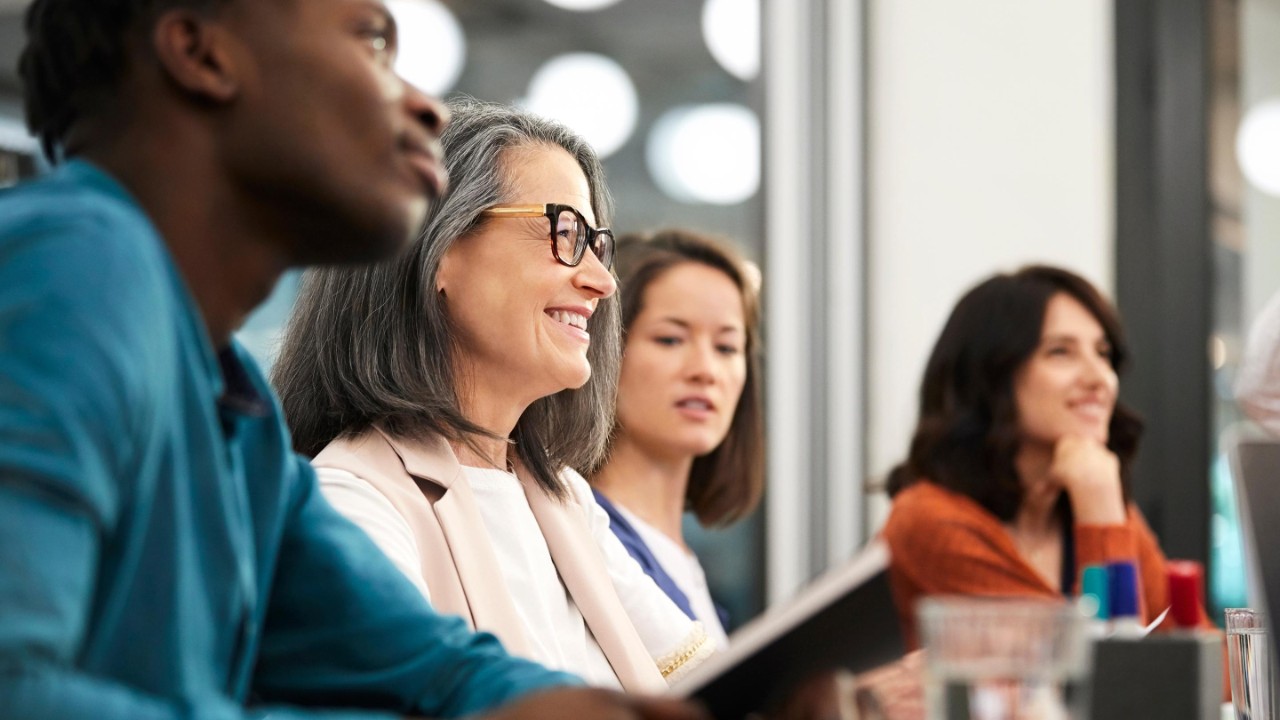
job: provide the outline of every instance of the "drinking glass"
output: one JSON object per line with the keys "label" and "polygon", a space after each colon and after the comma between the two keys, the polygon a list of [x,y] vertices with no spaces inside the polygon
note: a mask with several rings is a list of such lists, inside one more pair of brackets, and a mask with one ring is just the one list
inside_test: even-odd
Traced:
{"label": "drinking glass", "polygon": [[1266,614],[1246,608],[1232,608],[1226,610],[1226,635],[1232,699],[1236,720],[1273,720],[1274,692]]}
{"label": "drinking glass", "polygon": [[1085,618],[1073,604],[1030,600],[1003,600],[966,597],[936,597],[923,600],[917,609],[926,659],[926,701],[930,720],[1086,720],[1088,707],[1088,687],[1092,661],[1092,646],[1087,635]]}

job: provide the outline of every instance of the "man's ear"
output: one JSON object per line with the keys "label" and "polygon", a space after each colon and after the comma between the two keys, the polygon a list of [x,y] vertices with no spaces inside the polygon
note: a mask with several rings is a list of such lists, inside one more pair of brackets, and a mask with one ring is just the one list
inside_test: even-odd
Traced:
{"label": "man's ear", "polygon": [[152,42],[159,66],[166,77],[183,91],[215,103],[229,102],[237,96],[242,86],[234,51],[235,39],[223,24],[211,18],[208,11],[177,8],[162,12],[154,27]]}

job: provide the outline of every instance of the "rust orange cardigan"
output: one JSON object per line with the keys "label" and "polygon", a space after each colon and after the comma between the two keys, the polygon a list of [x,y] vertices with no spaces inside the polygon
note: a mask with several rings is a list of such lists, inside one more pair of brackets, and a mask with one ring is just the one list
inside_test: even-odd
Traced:
{"label": "rust orange cardigan", "polygon": [[[1062,598],[1058,590],[1050,586],[1023,558],[1003,524],[992,514],[968,497],[924,480],[899,492],[882,533],[891,551],[890,579],[908,647],[919,648],[914,605],[923,595],[952,594],[997,597],[1029,597]],[[1074,534],[1077,579],[1072,594],[1079,593],[1079,569],[1086,565],[1121,560],[1136,560],[1141,585],[1139,611],[1145,625],[1150,623],[1169,606],[1165,558],[1154,535],[1135,506],[1130,506],[1125,525],[1075,525]],[[1211,629],[1214,625],[1202,608],[1201,626]],[[1172,625],[1167,617],[1161,628]]]}

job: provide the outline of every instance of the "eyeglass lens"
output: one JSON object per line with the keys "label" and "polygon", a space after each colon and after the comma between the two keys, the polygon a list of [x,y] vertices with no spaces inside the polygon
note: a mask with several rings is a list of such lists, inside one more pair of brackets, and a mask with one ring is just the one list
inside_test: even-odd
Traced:
{"label": "eyeglass lens", "polygon": [[[573,265],[579,264],[587,246],[588,227],[583,219],[571,209],[562,209],[558,214],[555,231],[557,257]],[[592,239],[591,250],[606,268],[611,267],[612,255],[612,237],[604,233],[598,233]]]}
{"label": "eyeglass lens", "polygon": [[560,258],[573,264],[577,264],[581,258],[579,252],[584,242],[585,228],[583,224],[579,222],[575,213],[563,208],[559,213],[555,229],[556,247],[557,254]]}

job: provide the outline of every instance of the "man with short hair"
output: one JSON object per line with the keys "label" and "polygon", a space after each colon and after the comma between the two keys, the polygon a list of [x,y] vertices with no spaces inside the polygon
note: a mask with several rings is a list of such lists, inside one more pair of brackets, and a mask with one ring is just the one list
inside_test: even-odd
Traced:
{"label": "man with short hair", "polygon": [[29,124],[50,155],[69,159],[50,176],[0,194],[0,708],[6,718],[201,719],[373,717],[381,713],[453,716],[493,710],[504,718],[688,717],[685,706],[565,687],[576,679],[509,656],[492,636],[471,633],[460,619],[438,616],[372,543],[321,500],[309,464],[293,454],[277,405],[260,372],[230,335],[290,266],[381,259],[405,246],[446,182],[437,139],[448,120],[444,108],[394,75],[395,25],[382,0],[35,0],[26,17],[28,44],[20,60]]}

